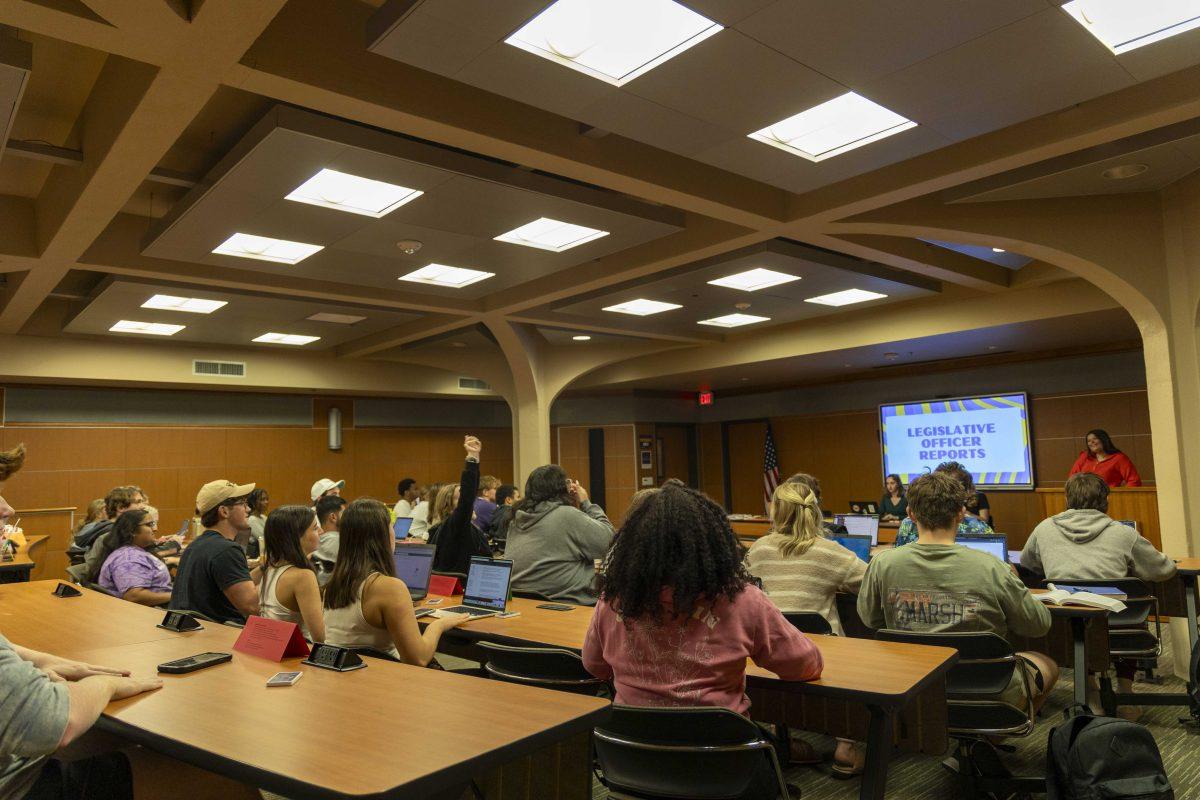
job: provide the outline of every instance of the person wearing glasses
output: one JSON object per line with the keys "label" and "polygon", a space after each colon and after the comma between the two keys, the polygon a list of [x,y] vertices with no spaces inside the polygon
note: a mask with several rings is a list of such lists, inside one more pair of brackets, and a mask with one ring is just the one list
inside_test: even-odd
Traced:
{"label": "person wearing glasses", "polygon": [[197,494],[196,511],[205,530],[184,552],[181,558],[170,602],[170,609],[195,611],[217,622],[244,622],[247,616],[258,614],[260,609],[259,597],[255,587],[260,576],[257,567],[252,575],[248,566],[245,553],[236,542],[236,537],[250,530],[248,496],[255,488],[255,484],[238,485],[225,479],[206,483]]}
{"label": "person wearing glasses", "polygon": [[144,508],[124,512],[118,518],[110,535],[115,539],[116,548],[105,559],[99,573],[97,583],[107,592],[128,601],[150,606],[163,606],[171,599],[171,579],[166,564],[150,552],[157,545],[156,524],[150,512]]}

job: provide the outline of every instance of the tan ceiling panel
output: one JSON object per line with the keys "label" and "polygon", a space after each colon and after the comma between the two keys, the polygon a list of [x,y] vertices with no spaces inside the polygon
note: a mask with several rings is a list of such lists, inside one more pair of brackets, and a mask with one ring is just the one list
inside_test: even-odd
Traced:
{"label": "tan ceiling panel", "polygon": [[588,105],[621,90],[607,83],[500,41],[490,46],[463,68],[450,76],[457,80],[512,99],[568,117],[577,118],[579,111]]}
{"label": "tan ceiling panel", "polygon": [[1200,62],[1200,29],[1194,29],[1116,56],[1117,61],[1138,81],[1144,81],[1192,66]]}
{"label": "tan ceiling panel", "polygon": [[699,153],[731,139],[731,132],[725,128],[680,112],[630,93],[616,93],[608,95],[580,110],[577,116],[581,122],[624,137],[643,142],[653,141],[657,147],[685,156],[694,157]]}

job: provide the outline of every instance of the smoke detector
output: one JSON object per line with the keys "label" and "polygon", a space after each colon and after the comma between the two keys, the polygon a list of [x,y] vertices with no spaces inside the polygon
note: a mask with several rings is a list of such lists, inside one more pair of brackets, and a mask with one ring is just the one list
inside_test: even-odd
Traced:
{"label": "smoke detector", "polygon": [[743,311],[748,310],[751,306],[751,304],[747,302],[740,302],[735,304],[735,308],[739,310],[739,311]]}
{"label": "smoke detector", "polygon": [[419,251],[423,246],[423,242],[416,240],[401,240],[396,243],[396,245],[405,255],[412,255]]}

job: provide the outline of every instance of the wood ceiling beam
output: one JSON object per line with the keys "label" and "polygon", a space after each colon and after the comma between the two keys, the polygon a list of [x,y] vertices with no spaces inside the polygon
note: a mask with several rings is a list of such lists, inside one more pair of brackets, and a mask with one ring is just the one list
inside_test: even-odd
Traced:
{"label": "wood ceiling beam", "polygon": [[853,233],[853,224],[836,223],[826,226],[827,230],[837,235],[817,235],[808,237],[812,243],[854,256],[885,264],[909,272],[987,292],[1003,291],[1009,287],[1013,272],[1001,266],[912,238]]}

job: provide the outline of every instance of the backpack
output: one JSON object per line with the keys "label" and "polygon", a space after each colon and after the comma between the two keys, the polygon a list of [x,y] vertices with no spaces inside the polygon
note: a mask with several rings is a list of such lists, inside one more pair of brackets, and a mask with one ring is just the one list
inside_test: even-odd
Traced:
{"label": "backpack", "polygon": [[1166,774],[1158,748],[1149,730],[1144,726],[1130,721],[1081,713],[1068,719],[1050,731],[1047,752],[1047,800],[1174,800],[1175,795]]}

